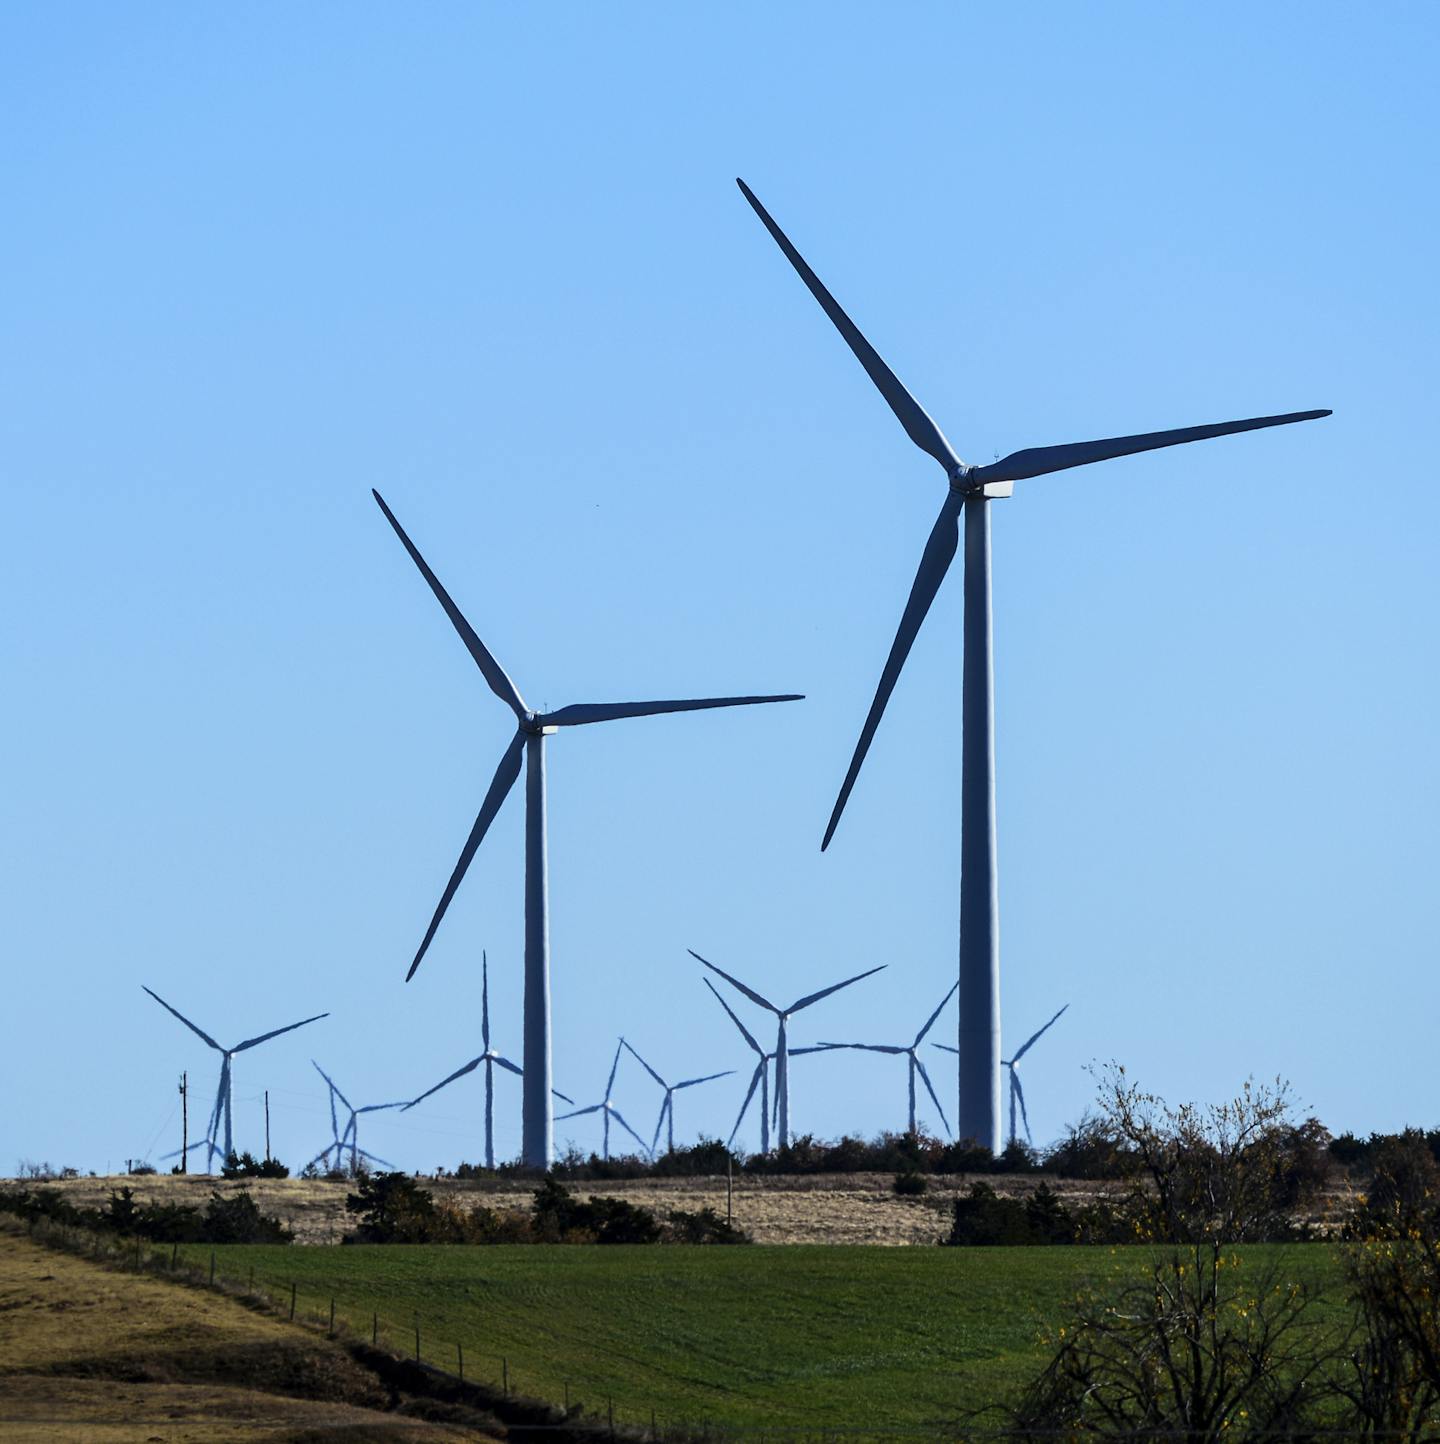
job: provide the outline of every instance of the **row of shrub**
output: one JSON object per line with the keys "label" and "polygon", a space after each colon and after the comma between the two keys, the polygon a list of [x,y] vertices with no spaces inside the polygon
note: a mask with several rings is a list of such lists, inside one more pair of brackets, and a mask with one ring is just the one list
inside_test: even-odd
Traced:
{"label": "row of shrub", "polygon": [[128,1186],[112,1192],[103,1208],[84,1208],[71,1203],[60,1189],[45,1188],[0,1190],[0,1210],[29,1222],[41,1221],[159,1243],[268,1243],[289,1244],[295,1235],[278,1218],[263,1214],[246,1188],[240,1188],[226,1196],[214,1190],[206,1206],[163,1202],[138,1203]]}
{"label": "row of shrub", "polygon": [[745,1244],[752,1240],[708,1207],[694,1212],[672,1210],[662,1219],[652,1211],[618,1199],[592,1196],[581,1201],[556,1178],[546,1178],[535,1192],[531,1210],[491,1208],[483,1204],[466,1207],[453,1197],[438,1198],[407,1173],[389,1172],[360,1177],[355,1192],[347,1196],[346,1209],[358,1222],[342,1242],[388,1244],[500,1244],[588,1243],[605,1244]]}

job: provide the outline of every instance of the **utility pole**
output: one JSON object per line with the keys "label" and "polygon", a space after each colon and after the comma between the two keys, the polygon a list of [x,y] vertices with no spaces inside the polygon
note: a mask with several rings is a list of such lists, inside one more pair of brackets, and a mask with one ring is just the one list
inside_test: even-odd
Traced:
{"label": "utility pole", "polygon": [[270,1118],[268,1088],[264,1092],[265,1122],[265,1162],[269,1161],[271,1156],[270,1145]]}
{"label": "utility pole", "polygon": [[187,1072],[182,1072],[179,1090],[181,1096],[182,1112],[182,1148],[180,1156],[180,1173],[185,1175],[188,1171],[188,1077]]}

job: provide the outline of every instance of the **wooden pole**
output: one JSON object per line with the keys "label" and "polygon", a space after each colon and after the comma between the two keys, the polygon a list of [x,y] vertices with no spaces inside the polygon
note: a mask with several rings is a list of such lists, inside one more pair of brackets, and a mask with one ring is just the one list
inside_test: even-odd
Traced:
{"label": "wooden pole", "polygon": [[727,1153],[727,1214],[726,1219],[727,1227],[732,1226],[733,1214],[733,1157]]}
{"label": "wooden pole", "polygon": [[415,1361],[418,1363],[420,1359],[420,1323],[418,1313],[415,1314]]}
{"label": "wooden pole", "polygon": [[464,1382],[464,1365],[463,1344],[457,1341],[458,1376],[462,1385]]}
{"label": "wooden pole", "polygon": [[293,1321],[295,1316],[297,1283],[292,1280],[291,1296],[289,1314],[290,1321]]}
{"label": "wooden pole", "polygon": [[180,1156],[179,1172],[183,1175],[188,1173],[188,1076],[187,1072],[183,1072],[179,1087],[182,1107],[182,1148]]}
{"label": "wooden pole", "polygon": [[378,1312],[372,1312],[372,1346],[378,1346]]}
{"label": "wooden pole", "polygon": [[269,1163],[271,1156],[270,1129],[270,1117],[268,1088],[264,1092],[265,1126],[265,1161]]}

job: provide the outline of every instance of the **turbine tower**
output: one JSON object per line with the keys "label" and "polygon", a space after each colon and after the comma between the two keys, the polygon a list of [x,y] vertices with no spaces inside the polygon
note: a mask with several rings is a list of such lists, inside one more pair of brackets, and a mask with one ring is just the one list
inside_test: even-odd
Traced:
{"label": "turbine tower", "polygon": [[947,495],[928,539],[893,643],[822,841],[822,851],[828,846],[909,651],[960,544],[963,516],[964,550],[960,947],[959,1090],[958,1135],[1000,1151],[1000,1017],[989,500],[1010,496],[1015,481],[1164,447],[1328,416],[1329,410],[1315,410],[1017,451],[989,465],[964,464],[936,424],[859,331],[744,182],[736,178],[742,193],[859,361],[915,445],[942,465],[948,484]]}
{"label": "turbine tower", "polygon": [[949,990],[909,1045],[894,1045],[851,1043],[821,1043],[827,1049],[848,1049],[906,1056],[908,1076],[908,1130],[911,1135],[917,1135],[916,1088],[917,1071],[948,1133],[950,1128],[943,1109],[926,1070],[918,1055],[920,1045],[946,1005],[958,989],[958,981]]}
{"label": "turbine tower", "polygon": [[[213,1049],[222,1055],[218,1087],[204,1142],[207,1149],[207,1169],[217,1152],[221,1152],[222,1163],[233,1153],[233,1077],[232,1062],[235,1055],[280,1035],[328,1016],[326,1012],[243,1041],[227,1049],[143,984],[144,991]],[[216,1144],[215,1137],[223,1119],[224,1148],[222,1153]]]}
{"label": "turbine tower", "polygon": [[776,1081],[775,1085],[778,1122],[778,1146],[783,1150],[789,1147],[788,1048],[787,1030],[789,1020],[793,1014],[834,993],[882,970],[886,965],[880,965],[843,981],[802,997],[786,1008],[782,1009],[717,966],[691,950],[687,950],[692,957],[723,978],[759,1006],[775,1014],[778,1020],[777,1045],[774,1053]]}
{"label": "turbine tower", "polygon": [[654,1156],[661,1129],[668,1121],[667,1142],[667,1152],[674,1153],[673,1097],[677,1091],[730,1075],[735,1071],[731,1070],[686,1080],[673,1085],[668,1084],[648,1062],[626,1041],[624,1046],[646,1070],[663,1091],[664,1096],[649,1151]]}
{"label": "turbine tower", "polygon": [[625,1041],[622,1037],[618,1043],[607,1082],[604,1098],[599,1102],[559,1116],[556,1121],[587,1115],[600,1111],[603,1115],[603,1149],[602,1156],[605,1161],[609,1160],[610,1121],[612,1116],[635,1140],[642,1150],[649,1151],[643,1140],[628,1123],[613,1104],[612,1097],[616,1073]]}
{"label": "turbine tower", "polygon": [[561,728],[657,714],[800,700],[799,694],[633,702],[572,704],[551,713],[537,713],[528,707],[515,685],[468,623],[377,491],[372,494],[472,656],[489,687],[514,712],[518,730],[500,760],[482,805],[406,977],[412,978],[489,827],[519,775],[523,752],[526,768],[525,889],[525,971],[523,1045],[523,1161],[528,1167],[548,1169],[553,1159],[552,1075],[544,741]]}
{"label": "turbine tower", "polygon": [[[485,1167],[493,1171],[495,1167],[493,1135],[494,1100],[493,1093],[493,1070],[496,1065],[523,1078],[523,1069],[492,1049],[488,1008],[488,959],[482,949],[482,1038],[484,1052],[458,1069],[432,1088],[404,1105],[401,1111],[407,1111],[460,1078],[470,1073],[481,1064],[485,1064]],[[567,1103],[574,1103],[571,1098],[552,1088],[553,1096]]]}
{"label": "turbine tower", "polygon": [[[732,1146],[758,1086],[761,1090],[761,1154],[769,1154],[770,1148],[769,1065],[776,1054],[764,1050],[707,978],[703,980],[720,1005],[729,1016],[747,1043],[756,1054],[758,1060],[740,1110],[727,1142],[727,1149]],[[787,1048],[787,1059],[815,1052],[830,1050],[817,1046]]]}
{"label": "turbine tower", "polygon": [[[317,1162],[334,1151],[334,1167],[340,1167],[346,1149],[350,1154],[350,1167],[352,1174],[358,1172],[360,1157],[392,1169],[394,1164],[358,1147],[358,1117],[363,1114],[405,1107],[402,1101],[357,1107],[353,1105],[319,1064],[312,1059],[312,1065],[328,1085],[332,1123],[332,1143],[311,1162]],[[349,1112],[349,1118],[343,1132],[339,1129],[335,1106],[336,1097]]]}

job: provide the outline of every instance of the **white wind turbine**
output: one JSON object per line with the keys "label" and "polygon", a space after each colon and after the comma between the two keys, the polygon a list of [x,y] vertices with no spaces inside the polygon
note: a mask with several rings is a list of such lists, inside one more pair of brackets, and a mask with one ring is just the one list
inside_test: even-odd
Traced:
{"label": "white wind turbine", "polygon": [[[757,1088],[761,1089],[761,1154],[768,1154],[770,1150],[769,1066],[776,1054],[764,1050],[707,978],[705,984],[728,1015],[757,1057],[757,1062],[740,1110],[726,1145],[730,1149],[742,1124]],[[791,1058],[828,1049],[816,1046],[787,1049],[787,1057]]]}
{"label": "white wind turbine", "polygon": [[522,1160],[528,1167],[548,1169],[553,1159],[552,1069],[544,740],[562,728],[660,714],[799,700],[799,694],[609,703],[576,703],[545,714],[530,709],[515,685],[466,620],[380,496],[373,491],[377,503],[454,626],[490,688],[514,713],[518,730],[500,760],[478,814],[406,977],[413,977],[486,832],[518,778],[523,754],[526,767],[525,884],[525,977],[523,1023]]}
{"label": "white wind turbine", "polygon": [[[350,1169],[352,1173],[358,1173],[360,1157],[391,1169],[395,1166],[388,1161],[373,1154],[358,1146],[358,1121],[359,1115],[405,1107],[402,1101],[357,1107],[353,1105],[320,1065],[312,1058],[312,1065],[328,1085],[332,1124],[332,1143],[314,1159],[312,1164],[334,1153],[333,1168],[341,1167],[344,1154],[348,1149],[350,1156]],[[336,1098],[350,1113],[343,1131],[339,1128],[335,1105]]]}
{"label": "white wind turbine", "polygon": [[734,1070],[729,1070],[686,1080],[671,1085],[625,1040],[624,1046],[646,1070],[663,1091],[663,1099],[649,1151],[654,1156],[662,1127],[668,1123],[667,1138],[667,1151],[673,1153],[675,1148],[673,1106],[674,1094],[680,1090],[732,1075]]}
{"label": "white wind turbine", "polygon": [[[207,1170],[218,1152],[223,1162],[235,1152],[233,1138],[233,1077],[232,1062],[235,1056],[273,1038],[328,1016],[326,1012],[245,1040],[227,1049],[143,984],[144,991],[212,1048],[221,1055],[221,1065],[216,1096],[205,1138],[189,1147],[207,1147]],[[214,1140],[223,1120],[224,1146],[222,1151]]]}
{"label": "white wind turbine", "polygon": [[[1068,1002],[1017,1050],[1013,1058],[1001,1062],[1009,1071],[1009,1143],[1018,1142],[1017,1119],[1017,1104],[1027,1141],[1033,1145],[1018,1068],[1021,1058],[1060,1017],[1068,1008]],[[957,1049],[949,1045],[935,1044],[939,1048],[952,1053],[958,1053]]]}
{"label": "white wind turbine", "polygon": [[852,1043],[822,1043],[823,1047],[834,1050],[845,1049],[868,1051],[891,1055],[904,1055],[907,1059],[908,1085],[908,1130],[911,1135],[917,1135],[916,1086],[917,1071],[948,1133],[950,1129],[945,1113],[917,1050],[947,1004],[958,989],[958,980],[952,986],[909,1045],[891,1045]]}
{"label": "white wind turbine", "polygon": [[614,1084],[622,1049],[626,1046],[623,1036],[618,1043],[607,1082],[604,1098],[599,1102],[556,1117],[556,1122],[602,1111],[603,1119],[603,1149],[602,1156],[605,1161],[609,1160],[610,1121],[613,1116],[617,1123],[624,1128],[644,1151],[649,1152],[647,1145],[623,1117],[612,1101]]}
{"label": "white wind turbine", "polygon": [[[488,1006],[488,958],[482,949],[482,1041],[485,1050],[430,1089],[404,1105],[402,1111],[407,1111],[460,1078],[467,1075],[484,1063],[485,1071],[485,1167],[493,1171],[495,1167],[494,1144],[494,1068],[498,1066],[523,1079],[523,1069],[492,1048]],[[552,1089],[553,1096],[567,1103],[573,1103],[572,1099],[557,1090]]]}
{"label": "white wind turbine", "polygon": [[964,537],[963,676],[960,721],[962,761],[959,977],[959,1135],[998,1153],[1000,1146],[1000,978],[990,559],[990,500],[1011,496],[1014,482],[1161,448],[1330,416],[1330,410],[1315,410],[1020,450],[985,466],[964,463],[936,424],[861,333],[745,183],[736,179],[747,201],[845,341],[914,444],[941,465],[947,479],[947,494],[925,546],[904,611],[821,844],[823,851],[830,842],[910,650]]}
{"label": "white wind turbine", "polygon": [[759,1006],[776,1015],[778,1022],[777,1044],[774,1055],[776,1075],[776,1104],[778,1120],[778,1145],[783,1150],[789,1147],[788,1046],[787,1032],[789,1019],[796,1013],[832,994],[880,971],[888,965],[881,965],[813,993],[804,996],[782,1009],[717,966],[690,949],[691,956],[716,973]]}

